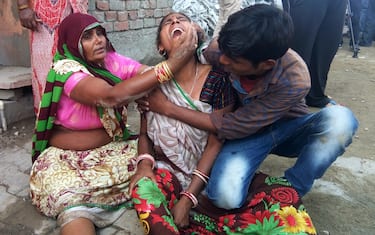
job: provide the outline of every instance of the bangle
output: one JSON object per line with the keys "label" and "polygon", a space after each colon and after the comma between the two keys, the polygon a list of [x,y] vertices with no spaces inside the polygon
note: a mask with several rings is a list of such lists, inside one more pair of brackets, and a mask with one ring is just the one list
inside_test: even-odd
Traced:
{"label": "bangle", "polygon": [[206,185],[209,179],[209,176],[208,176],[199,170],[198,169],[194,169],[196,170],[193,170],[192,175],[194,175],[198,177],[199,177]]}
{"label": "bangle", "polygon": [[193,205],[192,208],[193,208],[197,207],[198,203],[198,201],[194,194],[187,191],[184,191],[179,194],[185,196],[192,202]]}
{"label": "bangle", "polygon": [[136,165],[138,165],[140,161],[147,159],[151,161],[152,163],[152,169],[156,168],[155,167],[155,160],[153,156],[149,154],[142,154],[138,156],[136,161]]}
{"label": "bangle", "polygon": [[18,7],[19,12],[20,11],[25,9],[30,7],[29,6],[28,4],[23,4],[19,6]]}
{"label": "bangle", "polygon": [[168,65],[166,61],[163,61],[155,66],[154,69],[155,75],[159,83],[163,83],[167,81],[168,81],[173,78],[173,74]]}

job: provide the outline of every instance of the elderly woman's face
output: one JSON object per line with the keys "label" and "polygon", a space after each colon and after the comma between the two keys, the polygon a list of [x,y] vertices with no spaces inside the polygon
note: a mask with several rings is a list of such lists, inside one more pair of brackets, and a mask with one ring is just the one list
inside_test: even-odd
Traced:
{"label": "elderly woman's face", "polygon": [[163,20],[160,33],[160,42],[163,47],[168,50],[173,39],[174,38],[178,37],[184,32],[188,32],[190,27],[193,27],[191,21],[185,16],[181,14],[177,13],[174,13],[169,15]]}
{"label": "elderly woman's face", "polygon": [[103,62],[107,52],[107,48],[106,45],[107,41],[105,36],[104,33],[104,29],[100,27],[96,27],[96,28],[91,29],[84,32],[83,33],[81,37],[81,42],[85,59],[90,62],[95,63],[101,63]]}

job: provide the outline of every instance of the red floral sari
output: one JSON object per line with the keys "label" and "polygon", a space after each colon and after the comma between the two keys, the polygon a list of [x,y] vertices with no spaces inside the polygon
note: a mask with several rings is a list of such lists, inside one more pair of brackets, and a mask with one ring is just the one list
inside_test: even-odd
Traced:
{"label": "red floral sari", "polygon": [[207,198],[201,195],[199,197],[199,206],[191,210],[190,217],[190,226],[180,231],[174,223],[170,210],[177,202],[181,191],[181,187],[176,177],[166,170],[159,169],[155,171],[157,178],[157,184],[146,178],[142,179],[132,193],[133,201],[135,207],[146,234],[192,234],[208,235],[225,234],[272,234],[276,235],[297,234],[317,234],[310,217],[303,206],[302,202],[295,189],[291,187],[290,183],[285,179],[272,177],[261,173],[257,173],[254,178],[249,190],[248,203],[240,209],[232,210],[226,210],[218,208],[211,204]]}
{"label": "red floral sari", "polygon": [[88,5],[88,0],[33,0],[33,8],[37,16],[41,21],[38,28],[38,31],[30,31],[30,50],[32,73],[32,85],[34,100],[34,109],[37,114],[39,105],[45,86],[47,74],[51,67],[54,53],[56,52],[58,29],[59,24],[65,17],[74,12],[87,13]]}

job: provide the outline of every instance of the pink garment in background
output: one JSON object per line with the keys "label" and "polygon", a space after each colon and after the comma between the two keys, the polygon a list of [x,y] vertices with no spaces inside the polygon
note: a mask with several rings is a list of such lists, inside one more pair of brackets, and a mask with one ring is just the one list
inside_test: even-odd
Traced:
{"label": "pink garment in background", "polygon": [[43,93],[48,72],[51,67],[54,54],[56,50],[57,40],[57,30],[60,23],[65,17],[74,12],[78,12],[87,13],[88,7],[88,0],[34,0],[32,4],[34,10],[41,22],[38,28],[38,31],[30,31],[30,50],[32,74],[32,85],[34,100],[34,110],[36,114],[38,112],[40,100]]}

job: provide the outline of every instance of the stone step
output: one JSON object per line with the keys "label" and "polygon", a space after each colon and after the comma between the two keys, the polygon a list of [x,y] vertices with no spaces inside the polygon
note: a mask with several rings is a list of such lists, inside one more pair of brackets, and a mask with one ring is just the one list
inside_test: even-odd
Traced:
{"label": "stone step", "polygon": [[7,66],[0,66],[0,133],[7,130],[7,126],[12,123],[26,119],[34,116],[33,103],[33,98],[31,90],[31,67]]}
{"label": "stone step", "polygon": [[24,87],[29,86],[31,86],[31,69],[30,67],[10,66],[0,66],[0,89],[12,89]]}

